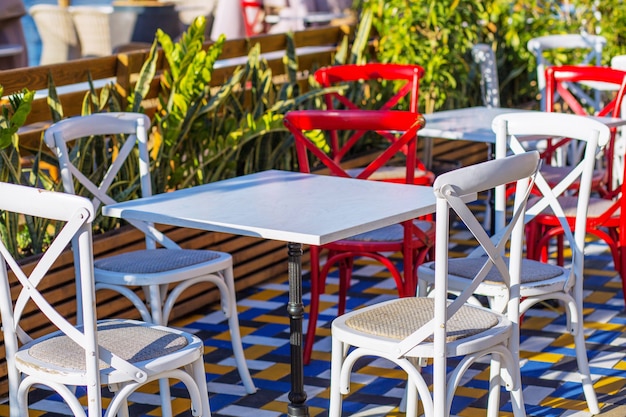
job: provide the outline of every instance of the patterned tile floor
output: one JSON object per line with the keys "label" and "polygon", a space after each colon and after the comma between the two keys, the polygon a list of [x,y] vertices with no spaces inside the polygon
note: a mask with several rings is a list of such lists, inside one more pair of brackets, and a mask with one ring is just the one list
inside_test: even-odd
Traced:
{"label": "patterned tile floor", "polygon": [[[175,324],[197,334],[206,341],[206,373],[210,394],[211,408],[215,417],[232,416],[276,417],[285,415],[289,385],[289,366],[288,321],[285,310],[289,288],[285,276],[238,294],[240,321],[247,358],[258,392],[252,395],[245,394],[232,359],[227,327],[220,312],[197,315]],[[584,312],[588,351],[595,386],[604,416],[626,416],[626,317],[619,278],[613,270],[611,259],[604,245],[590,243],[586,262],[585,299]],[[524,317],[522,336],[522,371],[527,412],[529,416],[554,417],[589,416],[576,373],[571,372],[575,367],[572,338],[563,333],[564,317],[557,308],[545,307],[533,310]],[[367,416],[400,416],[398,405],[403,392],[404,378],[402,373],[383,360],[370,360],[359,367],[352,394],[344,400],[344,415]],[[331,279],[327,294],[324,298],[313,360],[305,369],[305,382],[311,416],[326,416],[328,403],[330,340],[329,324],[336,311],[336,282]],[[354,308],[396,296],[394,286],[387,272],[378,265],[361,261],[354,275],[348,306]],[[484,415],[488,372],[486,365],[473,368],[462,387],[458,390],[453,405],[453,414],[460,417]],[[70,415],[56,397],[43,390],[38,390],[31,394],[33,416],[53,417]],[[131,410],[132,416],[159,416],[160,412],[156,384],[144,393],[135,395]],[[188,416],[184,390],[173,386],[173,410],[177,416]],[[459,232],[456,251],[466,251]],[[8,416],[8,406],[4,403],[0,408],[0,416]],[[510,416],[510,404],[505,404],[500,415]]]}

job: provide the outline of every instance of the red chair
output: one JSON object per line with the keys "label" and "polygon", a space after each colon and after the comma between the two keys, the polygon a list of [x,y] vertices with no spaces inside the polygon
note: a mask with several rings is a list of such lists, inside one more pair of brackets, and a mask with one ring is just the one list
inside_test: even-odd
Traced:
{"label": "red chair", "polygon": [[[362,93],[363,89],[374,85],[389,82],[389,87],[393,92],[388,100],[377,103],[369,103],[379,110],[399,110],[399,105],[404,104],[403,110],[418,114],[419,80],[424,76],[424,70],[421,66],[415,65],[375,63],[368,63],[362,65],[350,64],[325,67],[318,70],[314,73],[314,78],[323,88],[336,87],[345,87],[340,91],[335,91],[324,95],[325,103],[328,110],[345,109],[357,110],[364,108]],[[434,180],[435,175],[425,167],[421,160],[417,159],[414,183],[421,185],[431,185]],[[341,159],[343,155],[339,142],[339,134],[335,131],[330,131],[331,145],[332,153],[336,159]],[[356,132],[345,142],[357,141],[362,132]],[[381,135],[393,141],[393,135],[381,131]],[[403,181],[401,174],[397,181]]]}
{"label": "red chair", "polygon": [[[608,67],[567,65],[550,67],[545,70],[546,86],[546,112],[557,111],[559,105],[562,111],[568,111],[580,115],[587,115],[617,117],[621,117],[621,109],[626,81],[626,72]],[[550,184],[557,184],[569,171],[568,165],[575,163],[580,157],[568,138],[548,139],[546,149],[542,151],[542,158],[545,162],[541,172]],[[594,173],[592,180],[592,192],[597,192],[603,195],[610,195],[615,183],[614,176],[615,172],[614,165],[615,159],[614,155],[616,132],[613,128],[611,140],[604,152],[603,164]],[[600,111],[594,113],[593,103],[585,103],[572,93],[571,86],[578,83],[602,83],[603,88],[613,89],[616,93]],[[554,161],[558,161],[566,166],[555,165]]]}
{"label": "red chair", "polygon": [[[587,233],[601,239],[609,246],[616,270],[621,276],[624,298],[626,303],[626,233],[621,233],[626,227],[626,216],[619,215],[626,212],[626,201],[624,196],[626,185],[624,181],[624,166],[622,162],[619,170],[614,169],[616,161],[623,161],[626,155],[615,153],[616,132],[613,128],[611,139],[605,150],[601,168],[594,172],[591,189],[597,193],[590,198],[586,226]],[[626,72],[606,67],[586,67],[566,66],[547,68],[546,73],[546,87],[548,91],[557,92],[575,113],[586,114],[584,105],[577,105],[563,83],[594,80],[613,84],[618,87],[612,99],[598,115],[607,115],[621,118],[621,108],[626,90]],[[533,259],[546,259],[549,245],[552,239],[557,239],[557,262],[562,265],[564,256],[561,241],[564,232],[557,217],[553,214],[541,213],[528,226],[528,241],[534,243],[529,249],[529,257]],[[567,196],[562,204],[566,207],[575,204],[576,196]],[[575,217],[566,210],[565,214],[570,227],[574,229]],[[548,109],[553,110],[552,103],[553,95],[548,94]],[[613,177],[615,173],[622,170],[618,178]]]}
{"label": "red chair", "polygon": [[[287,112],[284,119],[285,125],[294,135],[300,171],[308,173],[312,171],[311,162],[318,161],[313,170],[323,166],[333,175],[344,177],[353,177],[366,180],[385,179],[385,171],[390,163],[399,159],[402,163],[401,169],[404,173],[403,183],[414,184],[417,132],[425,123],[421,115],[410,112],[379,110],[343,110],[335,111],[313,110]],[[367,257],[377,260],[389,269],[397,285],[400,298],[415,295],[417,282],[416,267],[424,262],[434,242],[434,225],[431,221],[415,220],[355,236],[318,247],[310,246],[311,272],[311,298],[308,327],[304,350],[304,363],[310,362],[319,311],[319,299],[325,288],[326,278],[331,267],[339,266],[339,315],[345,312],[347,290],[350,284],[353,262],[356,257]],[[355,144],[355,139],[343,148],[344,152],[330,156],[323,150],[325,143],[320,137],[319,131],[326,132],[325,138],[329,137],[328,133],[335,131],[357,131],[363,133],[357,138],[363,138],[396,132],[386,148],[365,167],[355,171],[347,169],[342,166],[349,147]],[[385,252],[401,252],[403,257],[403,274]],[[328,251],[326,261],[320,269],[320,253],[324,250]],[[332,209],[332,201],[328,201],[329,209]],[[392,167],[395,173],[399,168]],[[407,149],[406,155],[401,149]],[[315,142],[310,138],[315,136]]]}
{"label": "red chair", "polygon": [[241,5],[245,32],[247,37],[258,35],[264,32],[264,30],[259,30],[259,27],[264,27],[264,10],[262,1],[246,0],[241,0]]}

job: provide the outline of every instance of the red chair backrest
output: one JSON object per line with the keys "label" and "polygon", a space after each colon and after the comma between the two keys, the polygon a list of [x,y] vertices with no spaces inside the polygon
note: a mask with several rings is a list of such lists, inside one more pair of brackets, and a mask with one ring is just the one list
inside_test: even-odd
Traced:
{"label": "red chair backrest", "polygon": [[[378,103],[377,110],[391,110],[404,98],[408,98],[408,112],[418,113],[419,97],[419,82],[424,74],[424,69],[418,65],[378,63],[367,63],[362,65],[350,64],[324,67],[314,72],[314,78],[322,87],[326,88],[343,84],[353,84],[359,82],[371,82],[396,81],[400,84],[393,86],[398,89],[386,102]],[[327,109],[332,111],[338,107],[356,110],[362,108],[346,95],[336,92],[332,92],[324,96]],[[331,154],[340,153],[340,141],[337,131],[329,131],[330,139]],[[356,131],[347,141],[356,141],[363,132]],[[423,163],[417,159],[417,165],[419,169],[425,170]],[[385,133],[380,133],[389,140],[393,141],[393,136]],[[341,160],[342,155],[336,157]],[[403,152],[408,151],[404,148]]]}
{"label": "red chair backrest", "polygon": [[332,175],[344,177],[351,177],[341,165],[343,158],[362,136],[353,137],[336,152],[331,157],[307,136],[306,132],[317,130],[328,132],[341,130],[346,131],[375,132],[379,134],[388,133],[394,133],[394,140],[389,142],[389,146],[360,172],[355,178],[367,179],[406,148],[406,171],[404,182],[413,183],[416,164],[416,147],[418,130],[424,126],[425,122],[420,114],[404,111],[376,110],[301,110],[288,112],[284,118],[284,124],[294,135],[296,149],[301,172],[311,172],[309,161],[310,153],[331,171]]}
{"label": "red chair backrest", "polygon": [[261,18],[262,20],[264,16],[263,9],[263,4],[261,1],[249,0],[241,0],[242,15],[243,19],[245,32],[247,37],[253,36],[262,33],[258,31],[257,27],[260,23],[262,25]]}
{"label": "red chair backrest", "polygon": [[[589,107],[582,100],[572,93],[568,87],[568,83],[595,82],[600,82],[613,85],[616,91],[612,99],[599,111],[591,115],[621,118],[621,109],[626,89],[626,72],[621,70],[608,67],[575,65],[549,67],[545,70],[546,82],[546,111],[550,112],[554,111],[560,97],[562,101],[573,113],[581,115],[590,115]],[[607,184],[612,184],[614,148],[616,129],[612,129],[612,137],[605,152],[607,175]],[[554,140],[550,141],[547,149],[543,152],[542,157],[549,161],[558,147],[563,146],[568,140],[564,139],[559,141]]]}
{"label": "red chair backrest", "polygon": [[[361,81],[405,81],[394,95],[379,107],[380,110],[391,110],[405,95],[409,100],[409,112],[418,113],[419,81],[424,76],[424,69],[418,65],[374,63],[368,63],[362,65],[352,64],[340,65],[321,68],[314,73],[314,79],[324,87],[330,87],[337,84]],[[334,109],[333,99],[337,100],[349,109],[356,109],[360,107],[351,101],[344,95],[333,93],[325,96],[326,104],[328,109]]]}

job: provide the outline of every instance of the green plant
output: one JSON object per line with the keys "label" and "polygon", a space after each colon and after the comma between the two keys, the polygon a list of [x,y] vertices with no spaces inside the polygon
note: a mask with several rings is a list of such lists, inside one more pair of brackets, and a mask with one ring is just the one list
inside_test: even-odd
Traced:
{"label": "green plant", "polygon": [[[626,11],[621,0],[572,0],[567,2],[534,0],[490,0],[486,1],[466,0],[431,0],[420,2],[405,0],[360,0],[360,8],[373,13],[373,27],[379,35],[376,44],[376,59],[382,62],[417,63],[427,70],[420,89],[423,112],[427,113],[438,109],[470,106],[481,104],[477,72],[469,53],[471,46],[479,42],[491,44],[496,52],[499,73],[502,105],[510,107],[531,106],[538,108],[535,59],[525,46],[531,38],[548,34],[589,32],[602,35],[607,38],[603,64],[607,65],[611,56],[626,53],[623,31],[614,30],[626,24]],[[579,62],[580,56],[570,51],[557,51],[552,59],[559,64]]]}
{"label": "green plant", "polygon": [[271,70],[260,54],[258,46],[251,49],[245,66],[235,70],[232,76],[219,87],[211,88],[210,84],[213,67],[221,52],[224,38],[220,38],[205,51],[203,47],[206,21],[201,17],[196,19],[178,42],[174,43],[167,34],[159,31],[129,102],[129,111],[141,110],[141,101],[148,91],[149,84],[156,72],[157,46],[160,45],[170,68],[161,75],[161,91],[159,95],[159,107],[155,116],[151,133],[151,154],[154,160],[153,175],[156,193],[178,188],[182,188],[270,168],[292,169],[292,149],[289,136],[282,123],[282,115],[290,109],[306,105],[324,92],[316,88],[304,94],[300,94],[296,72],[298,67],[292,37],[285,59],[288,76],[286,83],[276,84]]}
{"label": "green plant", "polygon": [[[35,92],[25,89],[19,94],[15,94],[8,97],[8,105],[3,106],[0,115],[0,181],[32,186],[36,186],[49,189],[53,188],[53,182],[41,163],[41,150],[35,155],[27,159],[21,157],[19,150],[19,142],[18,129],[24,125],[27,117],[30,112]],[[30,216],[20,217],[14,213],[0,212],[0,237],[10,251],[20,257],[40,252],[46,247],[56,230],[56,223]],[[4,96],[4,89],[0,85],[0,97]]]}

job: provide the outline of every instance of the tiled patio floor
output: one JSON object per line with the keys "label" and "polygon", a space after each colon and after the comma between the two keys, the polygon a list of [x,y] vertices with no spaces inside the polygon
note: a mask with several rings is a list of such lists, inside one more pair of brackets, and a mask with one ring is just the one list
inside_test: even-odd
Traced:
{"label": "tiled patio floor", "polygon": [[[245,395],[232,359],[226,323],[219,312],[196,315],[176,324],[206,339],[206,370],[213,416],[241,416],[276,417],[285,415],[289,385],[289,365],[288,322],[285,307],[288,298],[286,277],[280,277],[273,281],[248,290],[239,294],[239,312],[246,353],[253,378],[259,390],[254,395]],[[604,416],[626,416],[626,407],[626,317],[619,278],[613,270],[609,254],[601,244],[590,244],[587,251],[584,312],[590,362],[596,389]],[[555,417],[588,416],[578,377],[573,371],[575,362],[571,337],[563,333],[564,318],[558,309],[546,307],[533,310],[525,316],[522,334],[522,370],[526,408],[529,416]],[[403,392],[404,380],[403,374],[383,360],[372,360],[367,363],[361,363],[352,394],[344,401],[344,415],[373,416],[399,416],[398,405]],[[324,299],[322,320],[327,320],[317,332],[318,340],[312,363],[305,367],[305,382],[311,416],[326,416],[328,403],[330,343],[328,324],[334,315],[336,285],[331,285]],[[394,287],[383,267],[361,261],[356,271],[350,292],[349,309],[396,296]],[[457,392],[453,405],[453,414],[464,417],[484,415],[488,372],[480,367],[470,371],[471,376]],[[32,394],[32,416],[66,416],[57,398],[43,391]],[[159,416],[158,396],[147,393],[135,396],[131,411],[132,416]],[[174,398],[173,406],[178,416],[187,416],[185,398]],[[0,404],[0,416],[8,416],[8,407]],[[510,416],[508,404],[503,406],[501,415]],[[173,387],[173,396],[184,395],[184,391]],[[465,250],[461,243],[456,249]],[[152,392],[159,390],[155,384]]]}

